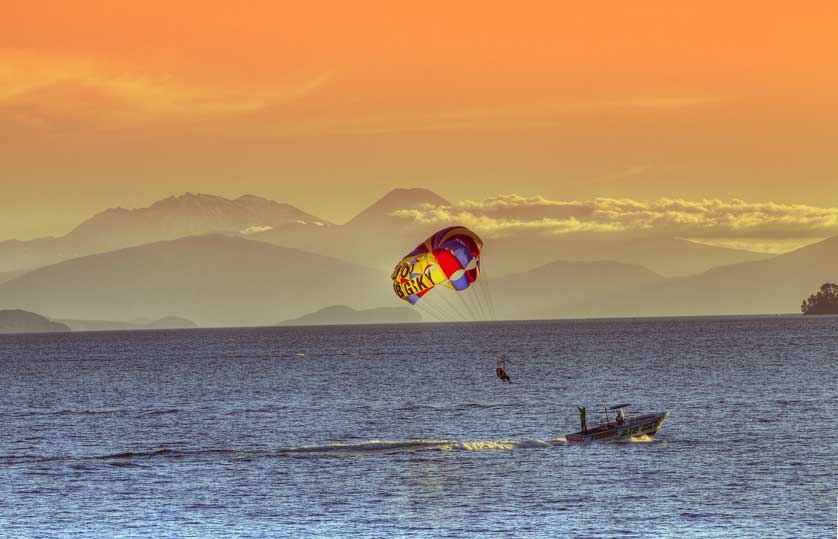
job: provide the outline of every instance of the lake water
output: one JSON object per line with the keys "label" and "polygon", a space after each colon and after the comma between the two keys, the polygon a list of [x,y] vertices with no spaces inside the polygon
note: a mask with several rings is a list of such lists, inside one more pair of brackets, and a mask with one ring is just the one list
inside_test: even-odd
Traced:
{"label": "lake water", "polygon": [[[633,537],[830,538],[836,536],[838,367],[838,318],[771,317],[621,320],[313,328],[232,329],[0,336],[0,538],[239,537],[482,537]],[[598,406],[619,401],[636,404],[639,411],[669,410],[670,416],[655,441],[586,445],[565,443],[561,435],[578,430],[577,404],[588,404],[590,424]],[[496,350],[508,352],[513,385],[502,384],[494,375]]]}

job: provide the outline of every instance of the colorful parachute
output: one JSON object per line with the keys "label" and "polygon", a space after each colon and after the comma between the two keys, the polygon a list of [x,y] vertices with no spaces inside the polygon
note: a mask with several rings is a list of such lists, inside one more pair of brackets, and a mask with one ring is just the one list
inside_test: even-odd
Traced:
{"label": "colorful parachute", "polygon": [[[477,234],[462,225],[443,229],[428,238],[400,260],[391,276],[395,294],[401,299],[415,306],[428,321],[446,322],[455,321],[489,321],[495,319],[494,308],[486,277],[481,265],[483,257],[483,242]],[[512,383],[506,371],[507,356],[501,353],[497,358],[496,375],[503,382]]]}
{"label": "colorful parachute", "polygon": [[459,292],[466,290],[477,280],[480,274],[480,256],[483,245],[482,240],[473,232],[466,227],[458,226],[443,229],[435,233],[403,258],[396,266],[391,276],[395,293],[399,298],[415,305],[422,297],[436,287],[442,285]]}

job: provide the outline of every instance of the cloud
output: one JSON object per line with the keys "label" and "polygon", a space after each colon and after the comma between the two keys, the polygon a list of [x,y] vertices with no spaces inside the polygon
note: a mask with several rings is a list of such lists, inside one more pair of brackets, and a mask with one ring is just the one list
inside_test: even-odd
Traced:
{"label": "cloud", "polygon": [[242,118],[245,124],[236,126],[248,133],[280,137],[301,137],[331,135],[366,136],[380,134],[474,130],[513,130],[551,128],[566,124],[569,115],[611,113],[630,110],[670,110],[691,108],[719,102],[719,98],[702,96],[661,96],[528,102],[479,107],[455,107],[421,111],[403,107],[388,111],[378,107],[328,115],[303,113],[304,117],[291,116],[283,105],[310,96],[334,80],[332,73],[321,73],[275,85],[193,80],[178,74],[155,73],[132,66],[91,59],[38,54],[22,51],[0,52],[0,115],[22,125],[38,129],[86,127],[104,129],[166,124],[196,124],[221,119]]}
{"label": "cloud", "polygon": [[241,234],[245,235],[249,235],[267,231],[274,229],[272,226],[250,226],[240,231]]}
{"label": "cloud", "polygon": [[769,202],[748,202],[736,199],[727,201],[715,199],[691,200],[672,198],[643,201],[625,198],[599,198],[589,201],[553,201],[539,196],[529,197],[513,194],[493,197],[481,202],[469,200],[447,206],[426,205],[418,209],[396,211],[395,215],[428,224],[462,223],[489,236],[506,236],[524,230],[548,234],[566,234],[578,232],[634,232],[694,238],[706,238],[707,242],[738,238],[757,240],[788,240],[804,238],[817,238],[838,234],[838,207],[827,207]]}
{"label": "cloud", "polygon": [[262,87],[190,81],[180,77],[151,74],[115,64],[84,59],[68,59],[31,54],[7,52],[0,54],[0,108],[26,123],[42,126],[68,119],[94,125],[112,127],[138,126],[163,122],[216,119],[250,113],[307,96],[329,81],[330,75],[324,74],[274,87]]}

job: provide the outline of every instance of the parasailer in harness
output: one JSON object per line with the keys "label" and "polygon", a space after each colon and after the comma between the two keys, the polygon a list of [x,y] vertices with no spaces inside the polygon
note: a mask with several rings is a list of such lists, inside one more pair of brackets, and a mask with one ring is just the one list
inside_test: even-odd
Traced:
{"label": "parasailer in harness", "polygon": [[[398,298],[421,310],[424,318],[444,322],[452,313],[456,318],[470,320],[486,320],[494,317],[494,308],[482,274],[481,261],[483,241],[475,232],[463,226],[450,226],[437,231],[401,258],[390,275],[394,292]],[[499,354],[495,374],[502,382],[511,383],[511,379],[505,369],[506,356]]]}
{"label": "parasailer in harness", "polygon": [[496,375],[500,380],[511,384],[512,383],[511,379],[505,370],[505,366],[508,359],[506,355],[502,353],[499,353],[497,358]]}

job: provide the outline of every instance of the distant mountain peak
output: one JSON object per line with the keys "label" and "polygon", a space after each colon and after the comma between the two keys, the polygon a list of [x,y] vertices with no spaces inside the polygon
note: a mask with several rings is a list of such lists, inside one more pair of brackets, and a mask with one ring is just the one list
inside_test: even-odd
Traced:
{"label": "distant mountain peak", "polygon": [[149,206],[133,209],[112,208],[97,214],[80,225],[65,237],[80,244],[88,252],[93,252],[192,235],[217,232],[234,234],[255,228],[262,229],[285,226],[301,222],[327,222],[290,205],[249,194],[233,199],[208,194],[187,192],[183,194],[160,199]]}
{"label": "distant mountain peak", "polygon": [[270,199],[256,195],[250,194],[244,194],[235,199],[236,201],[245,202],[275,203],[277,203]]}
{"label": "distant mountain peak", "polygon": [[273,209],[284,209],[288,211],[300,211],[296,208],[288,203],[274,201],[274,200],[259,196],[250,194],[245,194],[235,199],[234,202],[257,211],[263,211]]}
{"label": "distant mountain peak", "polygon": [[[206,202],[233,202],[221,196],[199,193],[186,192],[182,194],[170,196],[155,202],[150,207],[173,205],[179,205]],[[141,210],[145,208],[137,208]]]}
{"label": "distant mountain peak", "polygon": [[425,204],[440,205],[450,205],[450,202],[430,190],[423,188],[397,188],[390,191],[383,196],[348,222],[347,225],[380,225],[382,221],[389,221],[394,219],[391,214],[397,210],[406,209],[415,209]]}
{"label": "distant mountain peak", "polygon": [[394,205],[407,204],[413,206],[430,203],[438,205],[449,205],[451,203],[429,189],[423,188],[395,188],[387,193],[374,204],[396,204]]}

